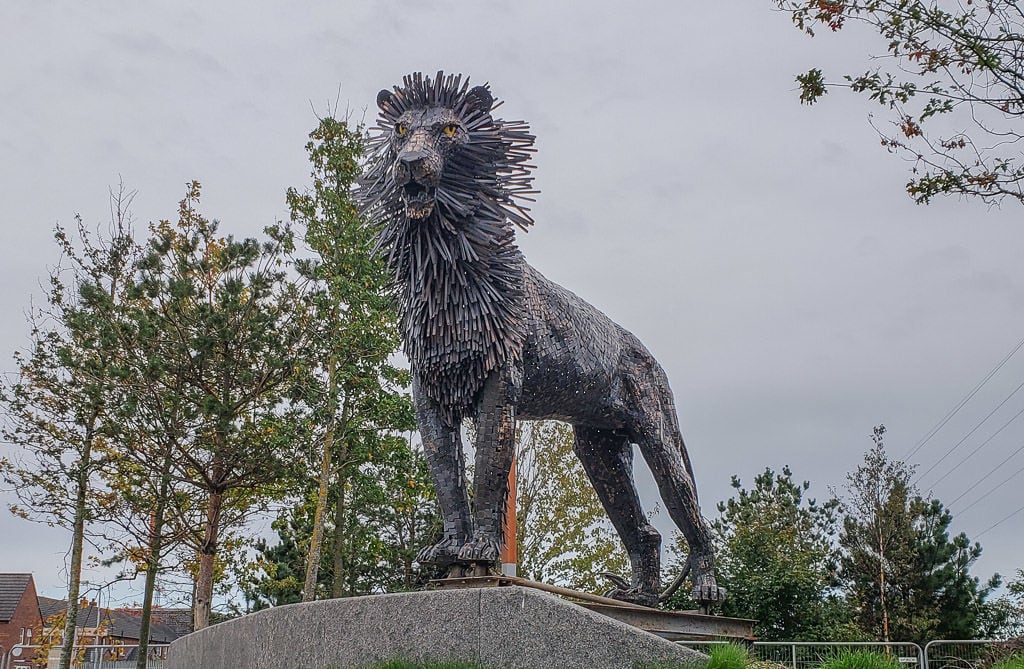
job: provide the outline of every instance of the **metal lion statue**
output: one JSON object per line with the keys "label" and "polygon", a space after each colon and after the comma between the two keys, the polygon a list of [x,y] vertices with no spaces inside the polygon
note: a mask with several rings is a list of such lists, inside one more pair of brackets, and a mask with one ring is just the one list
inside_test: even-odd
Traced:
{"label": "metal lion statue", "polygon": [[[617,579],[609,597],[654,606],[660,595],[660,535],[644,516],[633,479],[633,444],[637,445],[654,475],[667,511],[690,545],[688,565],[696,599],[704,606],[721,600],[725,592],[716,585],[710,534],[700,512],[691,464],[683,442],[666,374],[638,339],[578,296],[545,278],[527,263],[515,243],[514,227],[525,230],[534,222],[523,203],[533,192],[530,160],[534,138],[525,123],[494,118],[495,101],[487,85],[470,88],[468,79],[439,72],[432,78],[416,72],[376,97],[380,112],[359,193],[367,214],[380,227],[379,246],[393,275],[405,352],[410,358],[417,420],[444,521],[442,541],[419,551],[418,561],[449,566],[494,564],[499,561],[510,467],[514,454],[516,420],[554,419],[571,423],[575,434],[575,451],[629,554],[632,580]],[[463,418],[473,421],[477,437],[472,502],[468,494],[460,427]]]}

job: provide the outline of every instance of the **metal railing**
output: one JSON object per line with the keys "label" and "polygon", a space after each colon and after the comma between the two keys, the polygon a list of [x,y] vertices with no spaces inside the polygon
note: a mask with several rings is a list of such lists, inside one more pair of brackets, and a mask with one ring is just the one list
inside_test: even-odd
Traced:
{"label": "metal railing", "polygon": [[[755,642],[751,645],[750,654],[757,661],[768,662],[778,665],[780,669],[812,669],[825,660],[854,649],[873,651],[894,656],[897,661],[908,666],[916,665],[917,669],[978,669],[991,663],[1000,645],[1006,642],[994,640],[934,640],[926,643],[923,649],[916,642]],[[712,645],[729,642],[725,641],[680,641],[676,643],[699,650],[709,651]]]}
{"label": "metal railing", "polygon": [[[785,669],[813,669],[826,660],[854,650],[876,651],[894,657],[899,663],[907,665],[911,669],[929,669],[924,652],[918,644],[907,642],[754,642],[751,647],[751,654],[758,662],[769,662]],[[709,649],[712,644],[726,642],[702,641],[680,641],[679,644],[699,650],[703,648]]]}
{"label": "metal railing", "polygon": [[925,669],[975,669],[991,657],[991,651],[1001,642],[990,640],[934,640],[927,643],[924,650],[927,664]]}
{"label": "metal railing", "polygon": [[[134,669],[137,663],[137,644],[92,644],[75,646],[72,664],[73,669]],[[20,644],[14,646],[5,654],[0,651],[0,669],[19,669],[39,666],[40,659],[39,652],[45,648],[38,645],[26,645]],[[148,644],[147,669],[162,669],[166,660],[168,644]],[[53,648],[47,651],[46,666],[49,669],[57,665],[60,649]]]}
{"label": "metal railing", "polygon": [[754,642],[754,654],[760,661],[768,661],[794,669],[810,669],[817,666],[826,660],[850,651],[873,651],[894,657],[900,664],[913,665],[920,669],[928,669],[923,651],[917,644],[909,642],[776,642]]}

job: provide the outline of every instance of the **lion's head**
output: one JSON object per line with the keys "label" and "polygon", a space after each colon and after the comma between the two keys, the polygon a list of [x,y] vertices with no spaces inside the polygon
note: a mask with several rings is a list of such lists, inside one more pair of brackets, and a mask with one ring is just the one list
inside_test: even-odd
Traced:
{"label": "lion's head", "polygon": [[362,181],[362,198],[376,219],[388,224],[397,218],[435,224],[451,231],[473,218],[478,225],[513,223],[523,229],[533,223],[526,208],[516,201],[531,193],[530,156],[534,139],[525,123],[495,120],[491,112],[497,105],[487,85],[470,88],[468,79],[438,72],[434,78],[417,73],[405,77],[402,85],[380,91],[376,99],[380,110],[375,136],[371,139],[367,169]]}
{"label": "lion's head", "polygon": [[398,301],[404,346],[420,388],[441,406],[444,420],[453,426],[472,403],[490,372],[519,355],[525,336],[522,297],[522,257],[515,244],[513,224],[524,230],[533,223],[527,208],[517,203],[531,194],[530,158],[534,139],[525,123],[496,120],[491,113],[497,105],[486,85],[470,88],[468,79],[438,72],[434,79],[416,73],[405,77],[402,86],[378,93],[380,112],[375,135],[370,139],[367,166],[359,186],[365,212],[379,228],[378,244],[392,273]]}

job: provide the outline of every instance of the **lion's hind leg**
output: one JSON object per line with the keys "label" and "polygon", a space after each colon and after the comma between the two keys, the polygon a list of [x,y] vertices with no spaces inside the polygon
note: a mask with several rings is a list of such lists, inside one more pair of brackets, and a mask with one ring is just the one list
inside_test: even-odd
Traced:
{"label": "lion's hind leg", "polygon": [[676,418],[673,399],[662,374],[649,374],[646,378],[653,380],[650,384],[638,383],[634,389],[633,423],[631,433],[650,469],[659,489],[660,495],[673,521],[680,530],[690,547],[689,563],[692,570],[693,596],[703,606],[724,600],[725,591],[717,586],[714,573],[713,554],[709,530],[701,515],[696,488]]}
{"label": "lion's hind leg", "polygon": [[617,431],[596,429],[585,426],[575,426],[575,450],[604,508],[627,550],[633,572],[631,588],[617,587],[608,594],[615,598],[650,606],[657,604],[660,572],[660,551],[661,537],[657,530],[649,524],[643,512],[633,479],[633,450],[629,437]]}

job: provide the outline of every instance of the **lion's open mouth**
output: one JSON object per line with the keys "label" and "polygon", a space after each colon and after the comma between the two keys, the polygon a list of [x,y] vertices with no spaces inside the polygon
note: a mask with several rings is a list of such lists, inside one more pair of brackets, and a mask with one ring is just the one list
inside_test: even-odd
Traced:
{"label": "lion's open mouth", "polygon": [[436,188],[422,185],[413,181],[411,181],[403,187],[402,195],[405,206],[406,215],[410,218],[424,218],[430,215],[434,207],[436,192]]}

